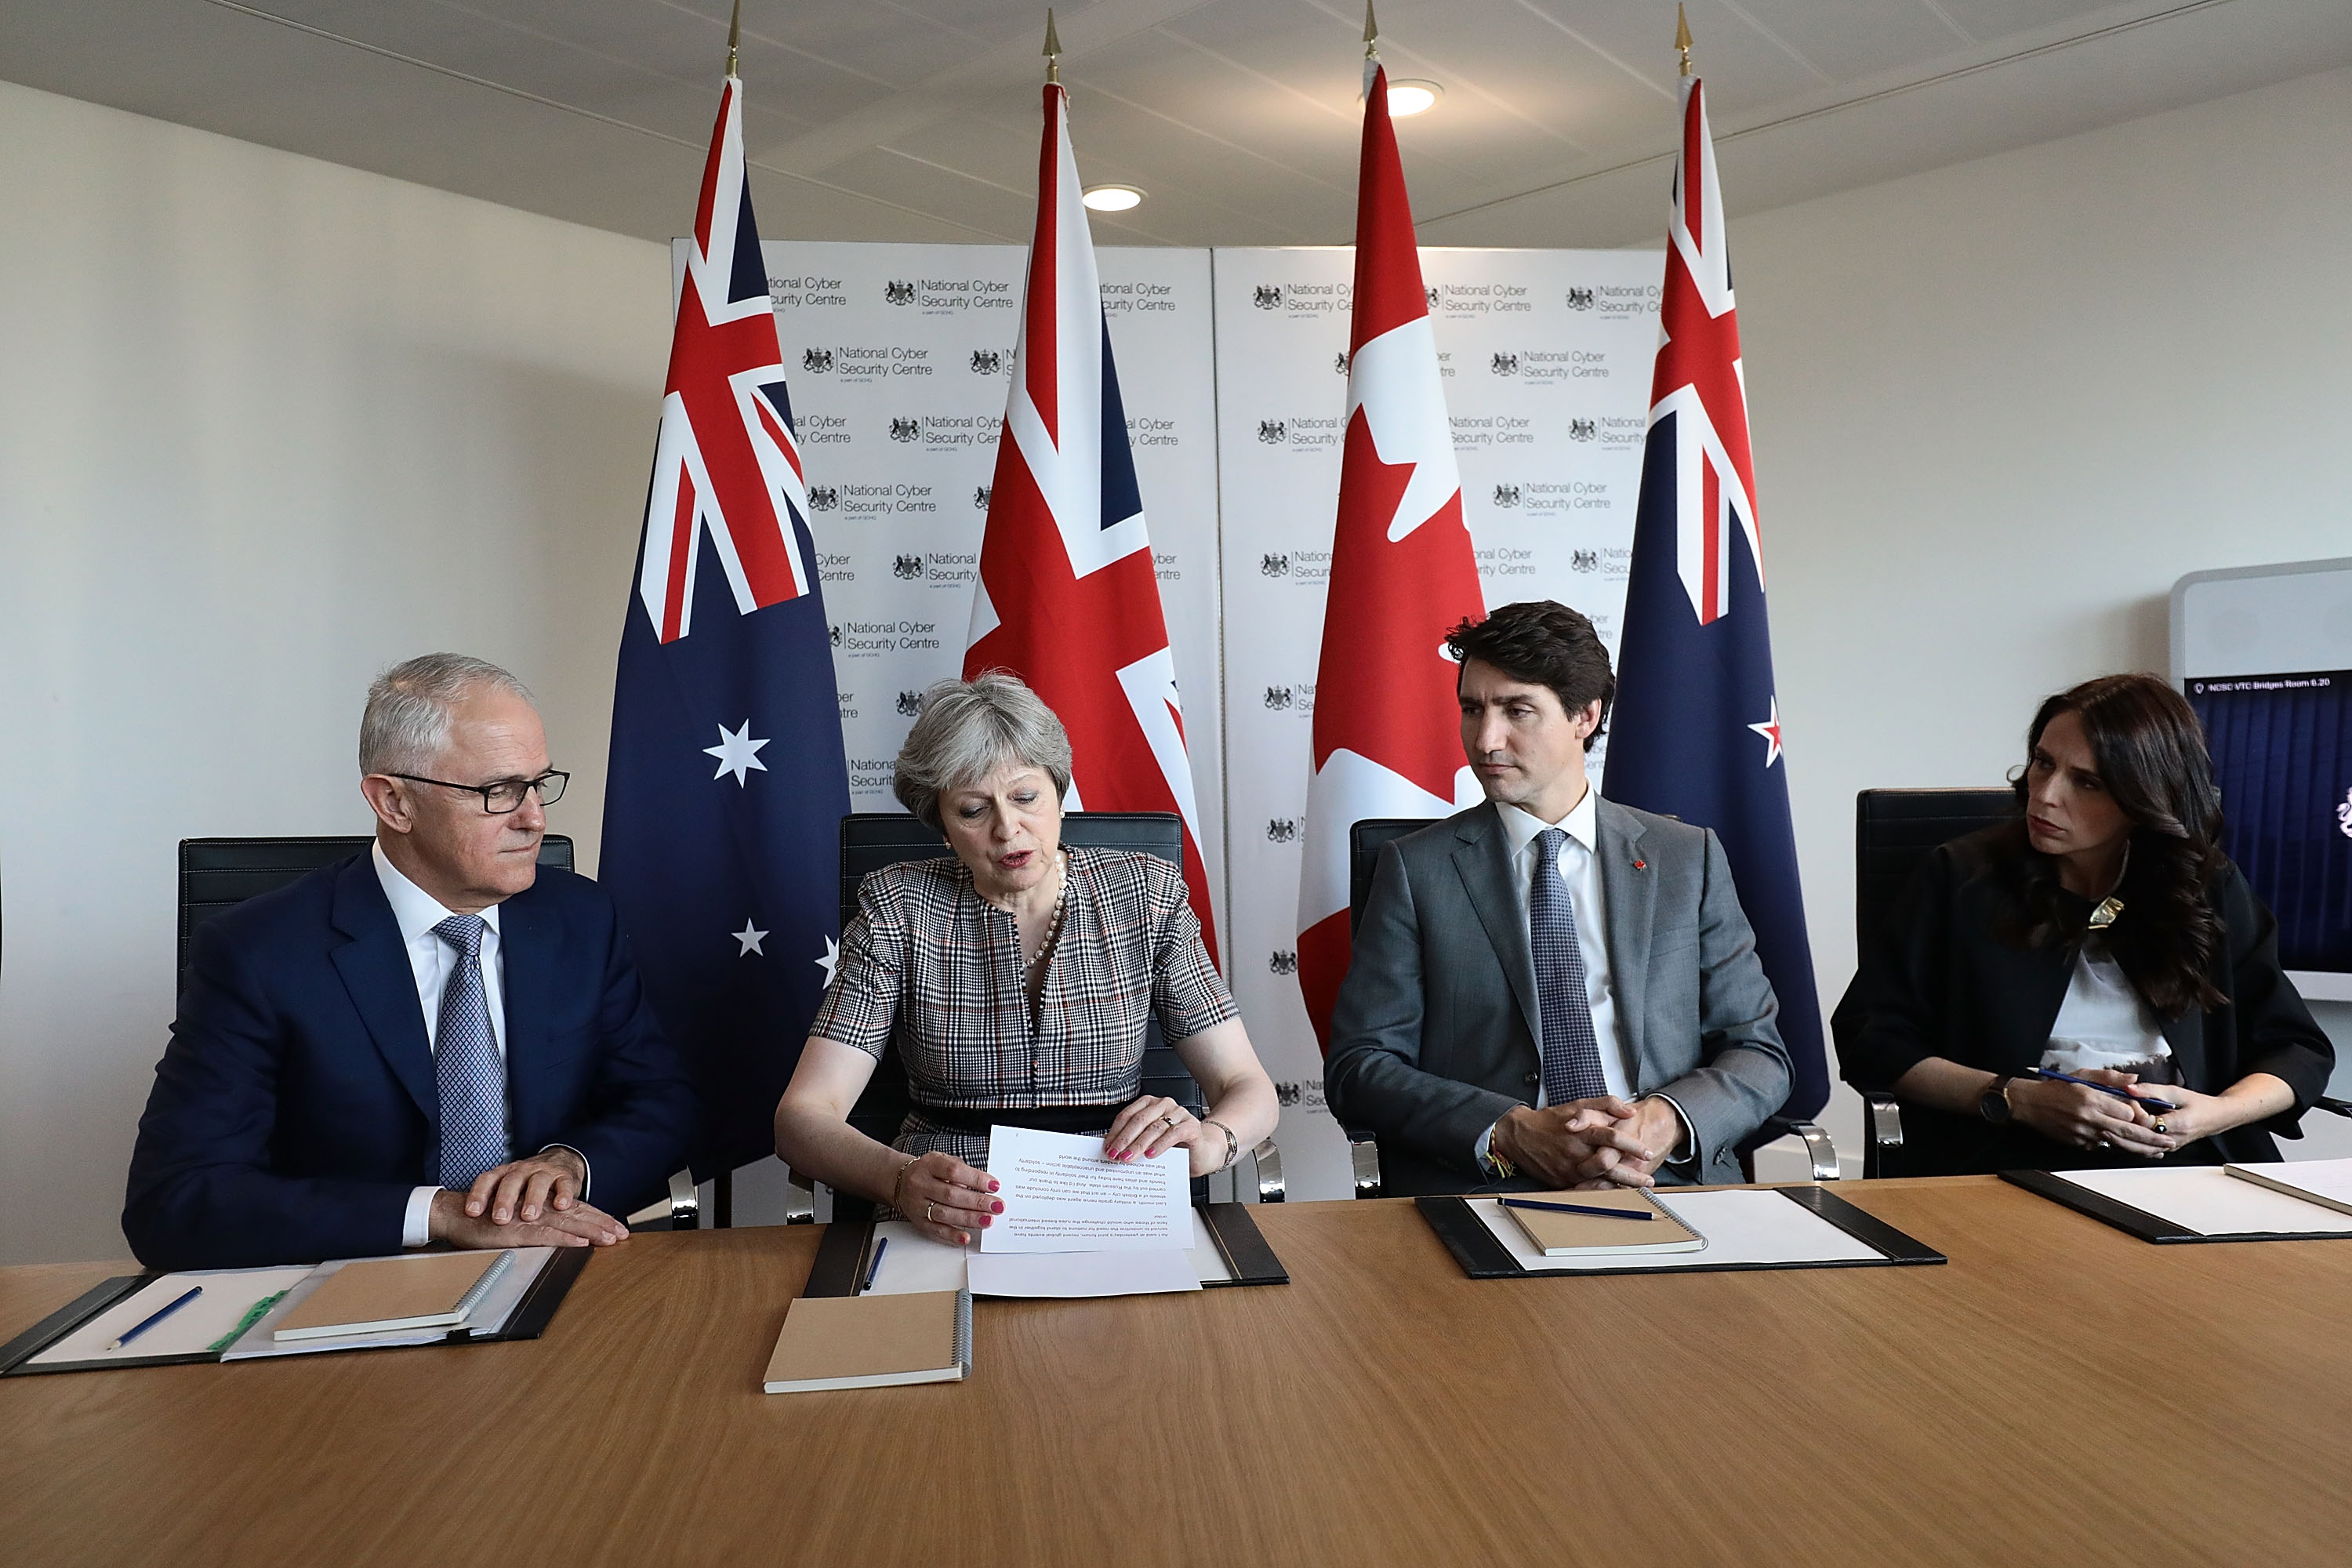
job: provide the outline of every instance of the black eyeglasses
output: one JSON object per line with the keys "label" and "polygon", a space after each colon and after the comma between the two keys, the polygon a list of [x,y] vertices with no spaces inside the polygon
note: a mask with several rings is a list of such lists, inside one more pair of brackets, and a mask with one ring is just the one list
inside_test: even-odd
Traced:
{"label": "black eyeglasses", "polygon": [[570,773],[560,770],[550,770],[534,778],[499,780],[485,785],[464,784],[399,773],[388,776],[476,794],[483,799],[485,812],[493,815],[511,814],[520,807],[527,794],[534,795],[541,806],[552,805],[562,796]]}

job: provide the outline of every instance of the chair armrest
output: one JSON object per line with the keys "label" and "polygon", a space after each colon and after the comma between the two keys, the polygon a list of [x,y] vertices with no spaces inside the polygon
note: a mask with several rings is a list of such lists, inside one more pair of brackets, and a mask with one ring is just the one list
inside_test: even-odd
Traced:
{"label": "chair armrest", "polygon": [[672,1174],[668,1180],[668,1195],[626,1216],[624,1223],[633,1229],[657,1229],[684,1230],[698,1228],[700,1224],[700,1207],[698,1191],[690,1173],[682,1171]]}
{"label": "chair armrest", "polygon": [[1359,1127],[1343,1127],[1342,1131],[1349,1142],[1353,1193],[1355,1198],[1378,1198],[1383,1194],[1384,1182],[1377,1140],[1370,1130]]}
{"label": "chair armrest", "polygon": [[1888,1095],[1873,1093],[1864,1095],[1866,1136],[1870,1145],[1878,1150],[1899,1149],[1905,1144],[1899,1102]]}
{"label": "chair armrest", "polygon": [[812,1179],[787,1167],[787,1188],[784,1224],[788,1226],[815,1223],[815,1184]]}
{"label": "chair armrest", "polygon": [[1842,1172],[1832,1140],[1823,1128],[1812,1121],[1787,1121],[1779,1123],[1783,1135],[1799,1139],[1802,1143],[1811,1168],[1811,1179],[1818,1183],[1841,1179]]}
{"label": "chair armrest", "polygon": [[[1252,1163],[1256,1190],[1256,1202],[1263,1204],[1286,1202],[1286,1191],[1279,1151],[1274,1138],[1269,1135],[1249,1151],[1247,1156]],[[1235,1182],[1238,1190],[1239,1175],[1236,1170]]]}

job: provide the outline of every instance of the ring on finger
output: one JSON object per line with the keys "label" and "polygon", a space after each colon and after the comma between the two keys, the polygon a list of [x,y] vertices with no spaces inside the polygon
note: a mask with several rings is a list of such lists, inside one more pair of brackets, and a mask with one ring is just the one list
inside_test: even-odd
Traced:
{"label": "ring on finger", "polygon": [[2155,1131],[2159,1134],[2165,1134],[2168,1131],[2166,1122],[2160,1119],[2155,1121],[2153,1125]]}
{"label": "ring on finger", "polygon": [[935,1218],[936,1201],[926,1201],[925,1219],[926,1223],[936,1223]]}

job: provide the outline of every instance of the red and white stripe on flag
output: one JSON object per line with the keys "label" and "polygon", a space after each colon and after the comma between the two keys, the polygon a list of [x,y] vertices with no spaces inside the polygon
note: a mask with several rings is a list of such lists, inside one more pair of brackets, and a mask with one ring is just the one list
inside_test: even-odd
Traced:
{"label": "red and white stripe on flag", "polygon": [[700,541],[707,531],[740,615],[808,593],[808,566],[796,542],[793,518],[807,514],[801,458],[788,419],[781,351],[755,230],[747,219],[740,79],[728,78],[705,171],[676,321],[638,572],[638,593],[662,643],[689,633]]}
{"label": "red and white stripe on flag", "polygon": [[1740,350],[1721,197],[1701,81],[1683,78],[1683,142],[1679,150],[1662,305],[1661,342],[1654,371],[1650,423],[1674,415],[1677,570],[1701,626],[1712,623],[1728,610],[1731,529],[1741,529],[1761,580],[1762,562]]}
{"label": "red and white stripe on flag", "polygon": [[1058,84],[1045,87],[1039,196],[1015,363],[987,513],[964,678],[998,668],[1018,675],[1057,713],[1073,747],[1072,808],[1177,812],[1184,825],[1184,872],[1212,959],[1217,952],[1196,803],[1171,648],[1100,301],[1098,275],[1067,129],[1066,96]]}
{"label": "red and white stripe on flag", "polygon": [[1298,917],[1298,974],[1309,1016],[1328,1050],[1331,1006],[1349,962],[1349,826],[1365,817],[1442,817],[1482,797],[1460,748],[1456,667],[1441,646],[1452,626],[1485,615],[1407,197],[1381,71],[1367,92],[1360,180],[1345,444],[1313,721],[1313,774],[1307,806]]}

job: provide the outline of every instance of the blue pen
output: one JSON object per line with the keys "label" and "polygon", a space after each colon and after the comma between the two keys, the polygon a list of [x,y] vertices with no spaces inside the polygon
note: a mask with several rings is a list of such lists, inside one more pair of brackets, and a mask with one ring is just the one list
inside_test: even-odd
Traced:
{"label": "blue pen", "polygon": [[105,1348],[109,1352],[119,1349],[203,1294],[203,1286],[195,1286],[110,1342]]}
{"label": "blue pen", "polygon": [[1501,1205],[1507,1207],[1646,1221],[1654,1219],[1656,1215],[1646,1209],[1637,1210],[1529,1199],[1507,1197],[1498,1199]]}
{"label": "blue pen", "polygon": [[2156,1099],[2146,1099],[2131,1094],[2125,1089],[2099,1083],[2062,1072],[2034,1068],[2027,1069],[2026,1076],[2032,1076],[2042,1080],[2063,1082],[2086,1088],[2146,1107],[2158,1112],[2168,1112],[2179,1109],[2176,1103]]}
{"label": "blue pen", "polygon": [[886,1237],[877,1240],[869,1260],[868,1269],[859,1289],[859,1294],[870,1289],[877,1276],[889,1238]]}

